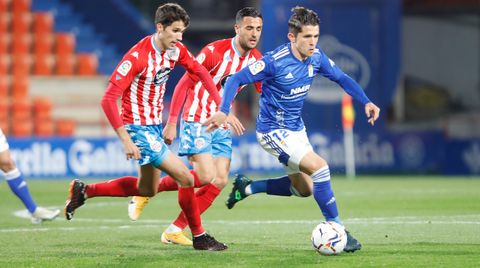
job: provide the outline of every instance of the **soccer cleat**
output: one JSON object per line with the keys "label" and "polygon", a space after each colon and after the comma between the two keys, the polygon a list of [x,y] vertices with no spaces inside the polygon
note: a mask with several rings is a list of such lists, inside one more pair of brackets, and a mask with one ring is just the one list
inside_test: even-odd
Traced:
{"label": "soccer cleat", "polygon": [[344,248],[344,251],[350,253],[354,252],[361,249],[362,246],[360,242],[351,235],[350,232],[346,231],[347,237],[347,242]]}
{"label": "soccer cleat", "polygon": [[49,221],[53,220],[60,214],[60,210],[59,209],[51,210],[41,207],[37,207],[33,214],[32,212],[31,222],[34,224],[40,224],[44,221]]}
{"label": "soccer cleat", "polygon": [[228,247],[227,245],[218,241],[213,237],[206,233],[202,235],[197,237],[193,237],[193,245],[194,249],[199,250],[220,251],[226,250]]}
{"label": "soccer cleat", "polygon": [[253,182],[245,176],[241,174],[237,174],[234,180],[232,190],[226,202],[226,205],[228,209],[232,209],[237,202],[242,200],[246,198],[247,196],[245,193],[245,188]]}
{"label": "soccer cleat", "polygon": [[165,244],[176,244],[186,246],[190,246],[194,243],[183,233],[185,232],[179,231],[181,232],[169,233],[163,232],[161,236],[161,242]]}
{"label": "soccer cleat", "polygon": [[146,204],[150,201],[148,197],[134,196],[130,202],[129,201],[128,210],[128,215],[131,220],[134,221],[138,220],[140,217]]}
{"label": "soccer cleat", "polygon": [[73,218],[75,210],[84,204],[85,200],[86,200],[85,193],[86,186],[85,183],[77,179],[76,179],[71,182],[69,192],[69,198],[66,202],[66,204],[64,210],[65,216],[67,220],[71,220]]}

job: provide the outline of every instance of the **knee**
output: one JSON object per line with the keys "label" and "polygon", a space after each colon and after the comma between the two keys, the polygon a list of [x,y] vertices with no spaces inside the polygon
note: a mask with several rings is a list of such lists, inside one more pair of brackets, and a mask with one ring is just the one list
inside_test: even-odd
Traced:
{"label": "knee", "polygon": [[215,172],[209,171],[205,171],[201,172],[197,172],[198,178],[201,184],[201,185],[205,185],[214,181],[215,176]]}
{"label": "knee", "polygon": [[194,179],[193,175],[188,171],[190,170],[184,170],[179,173],[177,179],[178,184],[183,187],[193,187],[194,185]]}
{"label": "knee", "polygon": [[0,159],[0,170],[1,170],[5,173],[12,171],[14,168],[15,170],[15,165],[12,159],[8,158],[9,159]]}
{"label": "knee", "polygon": [[308,188],[298,190],[292,185],[290,189],[293,195],[303,198],[311,196],[313,192],[312,189]]}
{"label": "knee", "polygon": [[223,189],[228,183],[228,175],[224,174],[221,175],[216,177],[213,183],[218,189]]}

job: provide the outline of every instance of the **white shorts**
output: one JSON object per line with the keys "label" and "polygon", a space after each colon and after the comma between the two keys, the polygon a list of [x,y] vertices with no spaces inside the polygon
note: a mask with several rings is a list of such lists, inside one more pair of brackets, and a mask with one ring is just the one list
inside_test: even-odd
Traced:
{"label": "white shorts", "polygon": [[3,133],[3,132],[0,128],[0,152],[3,152],[9,149],[9,145],[4,134]]}
{"label": "white shorts", "polygon": [[257,140],[264,150],[277,158],[285,167],[287,174],[294,174],[300,172],[299,165],[303,157],[309,152],[314,151],[308,139],[305,129],[298,131],[292,131],[284,129],[277,129],[267,133],[256,133]]}

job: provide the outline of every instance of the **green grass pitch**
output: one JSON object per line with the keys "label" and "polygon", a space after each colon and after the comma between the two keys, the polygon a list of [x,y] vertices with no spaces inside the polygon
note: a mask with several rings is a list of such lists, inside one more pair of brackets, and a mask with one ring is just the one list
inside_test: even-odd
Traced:
{"label": "green grass pitch", "polygon": [[[349,230],[363,243],[363,249],[353,254],[342,253],[338,256],[322,256],[314,252],[310,243],[310,234],[315,225],[324,219],[312,198],[273,197],[262,194],[249,197],[230,211],[223,204],[232,185],[227,186],[210,209],[203,216],[204,227],[214,236],[230,246],[226,252],[198,252],[189,247],[163,245],[160,241],[160,234],[176,216],[179,210],[176,193],[161,193],[149,203],[139,221],[131,222],[127,216],[127,198],[99,198],[91,199],[77,211],[74,219],[69,223],[62,217],[52,222],[46,222],[41,225],[32,225],[29,220],[14,215],[24,207],[9,190],[5,182],[0,183],[0,267],[271,267],[480,267],[480,178],[408,177],[362,177],[353,181],[334,177],[333,184],[341,217]],[[44,181],[29,181],[30,189],[38,203],[45,206],[62,208],[67,196],[68,180],[48,180]]]}

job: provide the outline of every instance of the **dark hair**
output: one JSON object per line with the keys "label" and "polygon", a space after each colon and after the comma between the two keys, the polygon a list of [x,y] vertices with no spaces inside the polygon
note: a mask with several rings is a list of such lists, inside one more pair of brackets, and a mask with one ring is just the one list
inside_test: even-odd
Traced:
{"label": "dark hair", "polygon": [[262,19],[263,21],[262,13],[261,15],[260,11],[253,7],[245,7],[241,9],[236,13],[236,23],[240,23],[243,19],[245,17],[254,17],[254,18],[258,17]]}
{"label": "dark hair", "polygon": [[288,22],[289,30],[289,32],[293,33],[296,36],[302,30],[302,26],[309,25],[310,25],[314,26],[319,25],[320,21],[318,16],[317,13],[309,9],[303,7],[297,6],[291,9],[293,13]]}
{"label": "dark hair", "polygon": [[155,24],[161,23],[164,27],[166,27],[170,26],[173,22],[177,21],[181,21],[184,23],[185,27],[188,27],[190,20],[189,16],[185,10],[179,5],[175,3],[167,3],[158,7],[155,14]]}

